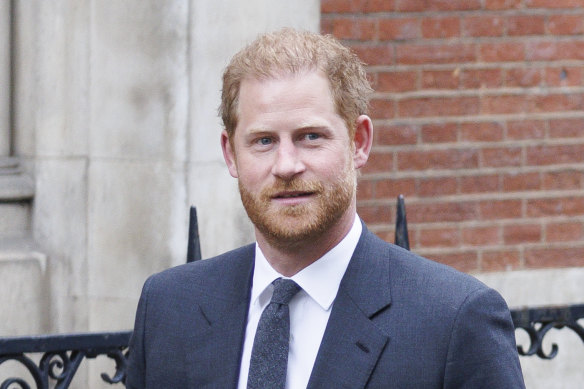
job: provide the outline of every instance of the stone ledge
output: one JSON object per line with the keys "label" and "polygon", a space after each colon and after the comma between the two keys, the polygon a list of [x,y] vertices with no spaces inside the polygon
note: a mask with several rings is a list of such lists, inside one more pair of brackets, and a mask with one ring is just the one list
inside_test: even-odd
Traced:
{"label": "stone ledge", "polygon": [[46,268],[47,256],[46,254],[39,251],[31,238],[0,238],[0,263],[8,261],[35,261],[39,263],[40,269],[44,272]]}
{"label": "stone ledge", "polygon": [[19,201],[26,201],[31,200],[34,196],[34,184],[31,178],[23,174],[13,175],[0,175],[0,202]]}
{"label": "stone ledge", "polygon": [[34,197],[34,183],[31,177],[21,172],[18,159],[13,157],[0,157],[0,202],[28,201]]}
{"label": "stone ledge", "polygon": [[17,263],[36,263],[41,272],[44,274],[46,270],[47,259],[47,255],[38,251],[11,250],[6,250],[2,249],[0,252],[0,265],[8,262]]}

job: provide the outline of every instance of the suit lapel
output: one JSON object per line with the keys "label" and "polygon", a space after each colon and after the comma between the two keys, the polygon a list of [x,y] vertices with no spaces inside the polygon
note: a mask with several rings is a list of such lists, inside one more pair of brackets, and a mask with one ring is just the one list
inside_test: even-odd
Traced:
{"label": "suit lapel", "polygon": [[389,339],[388,335],[380,330],[371,320],[375,315],[389,306],[391,301],[389,285],[389,264],[387,260],[386,247],[364,227],[362,235],[340,285],[310,379],[308,388],[334,387],[339,388],[364,388],[377,362]]}
{"label": "suit lapel", "polygon": [[233,387],[237,386],[243,342],[246,327],[254,259],[254,246],[250,245],[236,261],[236,268],[225,269],[225,272],[206,285],[206,293],[197,301],[196,314],[203,318],[206,325],[204,329],[193,335],[192,342],[186,347],[191,347],[190,358],[190,372],[192,387]]}

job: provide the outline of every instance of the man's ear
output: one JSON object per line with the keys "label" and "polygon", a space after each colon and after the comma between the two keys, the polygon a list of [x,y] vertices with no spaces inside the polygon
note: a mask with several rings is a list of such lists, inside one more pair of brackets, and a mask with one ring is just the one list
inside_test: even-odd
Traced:
{"label": "man's ear", "polygon": [[233,178],[238,178],[238,174],[235,153],[226,130],[223,130],[221,136],[221,145],[224,159],[230,174]]}
{"label": "man's ear", "polygon": [[355,132],[353,141],[354,145],[354,164],[356,169],[363,167],[367,161],[371,150],[373,139],[373,127],[371,119],[366,115],[360,115],[357,119],[355,125]]}

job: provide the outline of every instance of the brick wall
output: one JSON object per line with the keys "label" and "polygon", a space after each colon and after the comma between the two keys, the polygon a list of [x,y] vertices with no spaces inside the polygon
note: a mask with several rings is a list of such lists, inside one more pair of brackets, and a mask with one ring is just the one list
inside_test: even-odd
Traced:
{"label": "brick wall", "polygon": [[584,266],[584,5],[581,0],[321,0],[321,31],[333,34],[353,48],[368,65],[371,80],[376,90],[371,112],[375,128],[374,148],[368,166],[363,170],[358,197],[359,213],[372,229],[385,240],[393,241],[396,195],[405,194],[412,250],[465,271],[474,272],[573,266]]}

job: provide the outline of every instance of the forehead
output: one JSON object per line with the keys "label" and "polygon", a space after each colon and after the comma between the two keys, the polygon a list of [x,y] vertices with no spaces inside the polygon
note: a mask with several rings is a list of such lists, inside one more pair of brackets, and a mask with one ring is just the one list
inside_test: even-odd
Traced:
{"label": "forehead", "polygon": [[288,117],[293,117],[297,115],[328,118],[332,115],[336,116],[334,104],[329,82],[324,73],[315,70],[293,74],[289,74],[262,79],[252,78],[247,78],[242,81],[239,96],[237,111],[239,122],[237,127],[250,125],[249,120],[284,120]]}

